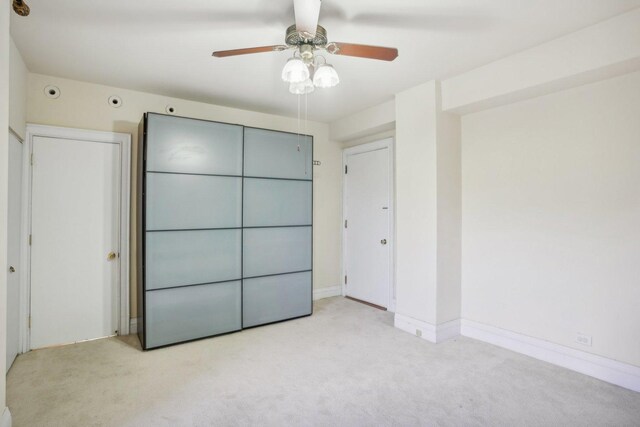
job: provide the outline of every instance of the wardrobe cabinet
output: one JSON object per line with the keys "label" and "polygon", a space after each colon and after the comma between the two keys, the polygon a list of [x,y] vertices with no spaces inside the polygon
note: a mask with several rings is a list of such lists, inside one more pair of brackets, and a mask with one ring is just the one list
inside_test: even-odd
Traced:
{"label": "wardrobe cabinet", "polygon": [[312,314],[313,140],[310,136],[152,113],[146,113],[139,126],[138,199],[138,262],[137,327],[143,349],[150,349],[236,331],[246,328]]}

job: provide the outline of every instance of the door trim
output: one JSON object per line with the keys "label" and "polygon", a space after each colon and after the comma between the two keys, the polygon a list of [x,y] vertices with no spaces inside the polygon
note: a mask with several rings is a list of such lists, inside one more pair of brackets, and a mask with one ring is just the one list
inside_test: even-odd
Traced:
{"label": "door trim", "polygon": [[29,316],[30,311],[31,265],[31,248],[28,242],[31,226],[31,210],[32,172],[31,158],[34,137],[45,137],[75,140],[85,142],[118,144],[120,159],[120,211],[118,220],[119,234],[119,251],[120,255],[117,260],[119,264],[117,299],[119,303],[117,308],[118,330],[118,335],[128,335],[130,326],[130,203],[131,181],[131,134],[79,129],[35,124],[27,124],[25,143],[25,149],[26,155],[23,156],[23,215],[24,220],[21,232],[22,242],[26,242],[22,247],[21,261],[24,266],[20,286],[21,290],[20,295],[20,336],[21,340],[19,347],[24,353],[30,350]]}
{"label": "door trim", "polygon": [[375,141],[343,149],[342,164],[342,222],[341,227],[342,249],[341,269],[342,275],[341,280],[342,296],[346,296],[346,285],[345,281],[346,273],[346,257],[347,237],[344,225],[346,220],[347,206],[347,182],[345,169],[348,165],[348,156],[350,155],[380,150],[385,148],[389,150],[389,196],[390,200],[389,213],[389,267],[389,302],[387,310],[391,312],[395,312],[396,299],[395,295],[396,287],[395,279],[396,275],[395,268],[395,234],[395,175],[394,166],[395,162],[394,137],[389,137]]}

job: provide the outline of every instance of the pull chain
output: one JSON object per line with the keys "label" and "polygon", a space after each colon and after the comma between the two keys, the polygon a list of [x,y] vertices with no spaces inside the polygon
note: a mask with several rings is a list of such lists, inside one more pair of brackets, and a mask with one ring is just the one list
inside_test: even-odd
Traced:
{"label": "pull chain", "polygon": [[[308,135],[307,129],[308,115],[308,95],[309,94],[305,93],[305,115],[304,130],[304,134],[305,142],[307,141]],[[309,175],[308,174],[308,153],[309,149],[305,148],[304,156],[305,172],[305,176]]]}
{"label": "pull chain", "polygon": [[297,102],[298,106],[297,111],[297,143],[298,141],[297,147],[297,151],[300,152],[300,120],[301,112],[300,99],[300,95],[298,95],[297,98]]}

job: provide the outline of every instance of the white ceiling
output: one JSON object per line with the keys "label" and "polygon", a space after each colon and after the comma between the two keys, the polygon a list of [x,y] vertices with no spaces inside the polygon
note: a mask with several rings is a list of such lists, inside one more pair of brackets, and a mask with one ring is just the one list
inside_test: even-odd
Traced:
{"label": "white ceiling", "polygon": [[[283,43],[285,28],[293,22],[293,0],[27,0],[32,12],[26,19],[12,14],[11,31],[30,71],[211,103],[292,116],[297,115],[297,101],[280,79],[280,71],[291,52],[266,53],[222,59],[210,57],[212,51]],[[318,90],[308,97],[309,119],[328,122],[390,99],[399,91],[433,79],[444,79],[601,21],[640,6],[639,0],[324,0],[319,22],[328,30],[329,40],[397,47],[400,56],[392,63],[365,59],[332,56],[328,58],[340,74],[341,83],[337,88]]]}

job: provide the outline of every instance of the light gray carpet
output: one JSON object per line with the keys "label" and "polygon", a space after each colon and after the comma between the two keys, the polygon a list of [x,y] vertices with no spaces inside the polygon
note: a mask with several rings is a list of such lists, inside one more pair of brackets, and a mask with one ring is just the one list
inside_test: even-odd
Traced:
{"label": "light gray carpet", "polygon": [[462,338],[435,345],[393,328],[392,314],[338,297],[316,302],[314,316],[224,336],[148,352],[140,352],[136,337],[114,338],[31,352],[18,358],[8,375],[8,403],[16,426],[212,426],[245,425],[347,426],[378,425],[513,426],[640,425],[640,394],[478,341]]}

